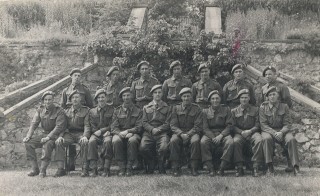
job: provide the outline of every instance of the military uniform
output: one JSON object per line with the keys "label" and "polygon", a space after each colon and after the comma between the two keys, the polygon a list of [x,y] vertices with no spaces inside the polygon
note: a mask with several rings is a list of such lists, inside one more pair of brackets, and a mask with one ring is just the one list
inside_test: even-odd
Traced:
{"label": "military uniform", "polygon": [[[262,131],[263,145],[263,150],[266,163],[273,163],[274,142],[280,143],[284,150],[288,152],[290,160],[291,160],[292,166],[298,166],[299,162],[298,155],[297,142],[296,140],[290,131],[289,127],[290,123],[289,118],[289,109],[288,105],[283,103],[279,103],[272,105],[267,101],[262,103],[259,110],[259,115],[260,123]],[[274,136],[275,133],[279,131],[283,133],[283,141],[278,141]]]}
{"label": "military uniform", "polygon": [[105,90],[107,94],[106,97],[107,97],[107,101],[106,101],[108,105],[112,105],[115,108],[121,105],[122,102],[118,95],[119,95],[119,93],[123,87],[122,83],[118,82],[113,84],[113,83],[110,82],[103,87]]}
{"label": "military uniform", "polygon": [[280,102],[285,103],[291,108],[292,106],[292,102],[289,90],[287,86],[282,83],[278,81],[273,81],[272,83],[268,83],[263,86],[262,87],[262,102],[265,101],[267,101],[266,93],[267,91],[270,87],[274,86],[276,87],[280,97]]}
{"label": "military uniform", "polygon": [[[93,162],[93,168],[96,169],[98,165],[96,165],[98,158],[98,145],[102,145],[101,158],[108,160],[106,168],[110,168],[111,162],[113,156],[112,143],[112,135],[104,136],[107,131],[111,132],[112,115],[114,110],[113,106],[107,105],[103,107],[97,106],[94,108],[90,109],[88,116],[85,121],[85,126],[88,127],[85,132],[84,135],[89,139],[87,160]],[[99,130],[101,131],[101,135],[95,135],[95,132]]]}
{"label": "military uniform", "polygon": [[[234,139],[235,145],[234,152],[234,156],[239,156],[239,161],[243,157],[242,150],[244,145],[249,142],[252,145],[247,145],[252,148],[253,157],[252,155],[253,167],[257,169],[259,165],[264,162],[262,137],[260,131],[259,115],[259,111],[258,107],[253,106],[249,105],[244,109],[240,104],[239,106],[231,110],[232,115],[234,123],[234,132],[235,136]],[[241,134],[243,130],[251,130],[251,135],[244,139]]]}
{"label": "military uniform", "polygon": [[75,90],[76,90],[80,93],[81,97],[81,104],[90,108],[92,108],[94,104],[93,105],[93,100],[91,94],[89,90],[85,85],[81,84],[76,84],[78,85],[71,85],[64,89],[62,93],[61,103],[61,107],[65,109],[71,106],[72,105],[70,100],[69,97],[71,93]]}
{"label": "military uniform", "polygon": [[[213,161],[213,154],[217,154],[217,149],[220,145],[218,146],[213,143],[212,139],[221,134],[223,137],[221,143],[223,146],[223,154],[220,160],[231,162],[233,157],[234,149],[234,143],[233,139],[231,135],[231,130],[233,125],[233,121],[230,109],[227,105],[221,105],[214,109],[210,107],[206,109],[203,109],[203,136],[201,139],[201,148],[202,160],[204,164],[206,164],[209,169],[213,169],[212,159]],[[239,157],[234,157],[236,159]]]}
{"label": "military uniform", "polygon": [[[48,109],[42,106],[37,110],[34,116],[29,130],[26,137],[31,139],[25,143],[27,159],[28,160],[34,163],[36,163],[37,159],[35,149],[42,147],[42,154],[41,158],[42,162],[41,167],[41,173],[44,177],[46,174],[46,169],[51,159],[51,155],[53,150],[55,146],[55,140],[58,138],[59,134],[65,131],[67,123],[65,114],[62,108],[53,104],[52,107],[48,108]],[[43,130],[41,134],[37,135],[33,134],[36,129],[39,125],[40,123]],[[50,140],[45,143],[41,143],[41,139],[49,136]],[[39,170],[37,164],[35,164],[34,173],[29,176],[35,175]]]}
{"label": "military uniform", "polygon": [[207,108],[208,108],[210,104],[207,98],[210,92],[216,90],[217,90],[221,93],[222,93],[222,89],[219,83],[214,80],[210,79],[204,82],[200,80],[193,84],[192,87],[192,94],[194,102],[199,105],[202,109]]}
{"label": "military uniform", "polygon": [[[80,106],[80,108],[75,109],[72,105],[71,107],[65,110],[65,112],[67,119],[67,131],[59,135],[64,139],[63,145],[56,145],[55,160],[58,161],[65,161],[65,149],[64,147],[68,146],[74,143],[79,143],[79,140],[84,136],[84,132],[86,132],[88,128],[84,123],[86,117],[87,118],[88,116],[89,108],[85,106]],[[87,145],[81,145],[80,143],[80,148],[82,163],[85,164],[87,160]]]}
{"label": "military uniform", "polygon": [[253,85],[244,79],[238,81],[232,80],[226,83],[224,87],[223,88],[223,102],[229,106],[232,109],[238,106],[240,103],[239,99],[237,99],[237,96],[240,90],[244,89],[248,89],[250,93],[249,94],[250,98],[250,102],[248,102],[252,105],[256,105],[256,101],[254,91]]}
{"label": "military uniform", "polygon": [[[170,130],[169,119],[170,111],[170,107],[166,103],[162,101],[158,104],[153,101],[148,104],[149,105],[144,106],[143,111],[142,125],[144,130],[142,139],[139,150],[141,154],[144,158],[148,162],[150,167],[153,167],[155,158],[157,158],[159,162],[159,170],[162,172],[164,169],[164,159],[167,153],[168,149],[169,138],[168,133]],[[155,134],[153,132],[153,128],[157,128],[161,131]],[[156,148],[157,156],[153,153],[155,150]],[[151,171],[155,168],[147,168]]]}
{"label": "military uniform", "polygon": [[131,88],[131,92],[133,93],[133,98],[135,103],[142,109],[144,105],[148,104],[151,100],[152,102],[152,97],[150,93],[151,88],[155,85],[159,83],[157,79],[153,77],[150,76],[146,79],[140,78],[137,80],[133,81]]}
{"label": "military uniform", "polygon": [[[141,139],[142,119],[142,110],[133,104],[129,104],[131,105],[127,109],[122,105],[118,107],[114,110],[113,117],[113,121],[111,127],[111,131],[113,135],[113,139],[112,141],[114,152],[115,159],[118,163],[121,170],[125,169],[127,162],[127,168],[130,169],[132,168],[133,161],[137,159],[138,153],[139,144]],[[128,133],[132,133],[134,135],[128,139],[120,137],[119,132],[128,130]]]}
{"label": "military uniform", "polygon": [[[198,105],[192,103],[191,105],[185,106],[181,103],[172,108],[172,115],[170,123],[170,127],[173,133],[170,142],[169,146],[170,152],[170,161],[172,161],[172,167],[175,169],[179,168],[179,163],[182,150],[185,147],[189,148],[191,155],[190,154],[191,164],[191,168],[197,168],[198,162],[201,158],[200,143],[200,134],[202,127],[202,114],[201,110]],[[187,134],[189,137],[187,141],[183,141],[180,135],[182,134]]]}
{"label": "military uniform", "polygon": [[163,96],[163,100],[170,105],[170,106],[175,105],[181,102],[181,98],[179,94],[182,88],[187,87],[191,88],[192,84],[191,80],[186,78],[182,76],[181,78],[175,78],[173,75],[172,77],[164,81],[162,88]]}

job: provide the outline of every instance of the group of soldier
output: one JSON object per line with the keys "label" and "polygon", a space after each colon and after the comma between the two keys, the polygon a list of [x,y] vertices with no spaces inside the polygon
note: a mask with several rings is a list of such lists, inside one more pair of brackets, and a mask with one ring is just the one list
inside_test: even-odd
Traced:
{"label": "group of soldier", "polygon": [[[261,104],[258,108],[253,85],[245,79],[243,64],[236,64],[231,71],[234,79],[230,81],[222,88],[219,83],[210,78],[210,69],[206,64],[202,64],[197,68],[201,79],[194,84],[182,75],[183,65],[178,61],[171,62],[169,70],[173,75],[161,85],[150,73],[151,67],[147,61],[142,61],[136,66],[141,76],[132,83],[131,87],[126,87],[119,81],[120,69],[116,66],[111,67],[107,73],[109,83],[96,91],[93,100],[87,87],[80,83],[81,69],[73,69],[70,74],[73,83],[62,92],[61,106],[54,105],[54,93],[50,91],[45,92],[41,98],[42,104],[35,114],[28,132],[24,140],[28,159],[32,166],[32,170],[28,175],[45,177],[47,168],[51,159],[51,154],[55,149],[55,158],[58,168],[55,177],[66,175],[65,164],[65,151],[67,146],[76,143],[80,144],[80,149],[82,164],[82,177],[90,176],[94,177],[98,175],[98,161],[101,157],[102,167],[102,176],[111,176],[110,168],[113,159],[119,167],[118,176],[132,176],[134,165],[142,162],[146,173],[152,174],[157,168],[160,174],[166,174],[167,162],[171,167],[173,176],[181,176],[181,166],[187,161],[192,175],[197,176],[200,165],[207,169],[210,176],[223,175],[229,164],[233,164],[236,169],[236,176],[243,176],[246,159],[243,152],[252,151],[252,175],[256,177],[262,174],[259,170],[264,164],[266,170],[266,175],[274,175],[273,159],[275,142],[282,146],[288,162],[287,172],[292,172],[296,175],[300,174],[298,159],[297,143],[289,128],[289,109],[292,105],[288,88],[276,80],[277,76],[275,68],[271,67],[264,68],[263,75],[268,82],[262,87]],[[35,149],[42,148],[41,166],[39,170]],[[40,123],[43,131],[39,134],[33,134]],[[74,159],[75,149],[70,148],[70,159]]]}

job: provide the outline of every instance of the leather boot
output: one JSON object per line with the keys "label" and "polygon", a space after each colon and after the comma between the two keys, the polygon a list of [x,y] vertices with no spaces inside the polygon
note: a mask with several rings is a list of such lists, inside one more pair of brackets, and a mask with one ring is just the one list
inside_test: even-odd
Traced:
{"label": "leather boot", "polygon": [[294,168],[294,175],[297,176],[302,176],[302,172],[301,174],[299,166],[295,165]]}
{"label": "leather boot", "polygon": [[103,177],[110,177],[111,173],[109,168],[105,168],[104,172],[100,175]]}
{"label": "leather boot", "polygon": [[30,163],[32,167],[32,171],[27,174],[27,175],[31,177],[39,175],[40,172],[37,161],[35,159],[34,161],[30,161]]}
{"label": "leather boot", "polygon": [[147,174],[153,174],[154,173],[155,165],[155,161],[154,160],[150,160],[148,163],[148,169]]}
{"label": "leather boot", "polygon": [[164,163],[165,165],[164,161],[159,161],[158,164],[159,170],[159,174],[166,174],[165,166]]}
{"label": "leather boot", "polygon": [[92,170],[92,174],[91,172],[89,176],[92,177],[97,177],[98,176],[98,172],[97,168],[93,168]]}
{"label": "leather boot", "polygon": [[103,159],[103,163],[105,163],[101,166],[104,166],[105,170],[104,168],[102,175],[100,176],[105,177],[110,177],[111,173],[110,170],[111,164],[111,160],[107,159]]}
{"label": "leather boot", "polygon": [[85,161],[83,165],[82,170],[81,177],[85,177],[89,176],[89,170],[88,172],[89,165],[89,161]]}
{"label": "leather boot", "polygon": [[219,176],[224,176],[224,171],[227,164],[227,161],[223,160],[221,160],[220,168],[219,169],[217,173]]}
{"label": "leather boot", "polygon": [[266,175],[269,176],[274,176],[274,168],[273,163],[268,163],[268,167]]}
{"label": "leather boot", "polygon": [[64,168],[64,162],[62,161],[57,161],[58,169],[54,175],[54,177],[60,177],[66,175],[66,172]]}
{"label": "leather boot", "polygon": [[133,175],[132,168],[127,168],[126,171],[125,175],[127,176],[125,177],[129,177]]}
{"label": "leather boot", "polygon": [[238,167],[236,173],[236,177],[240,177],[244,175],[244,171],[243,167]]}
{"label": "leather boot", "polygon": [[49,164],[49,161],[41,161],[41,167],[40,171],[39,176],[43,178],[46,177],[46,170]]}
{"label": "leather boot", "polygon": [[259,175],[259,171],[257,167],[254,167],[252,171],[252,176],[254,177],[258,177]]}

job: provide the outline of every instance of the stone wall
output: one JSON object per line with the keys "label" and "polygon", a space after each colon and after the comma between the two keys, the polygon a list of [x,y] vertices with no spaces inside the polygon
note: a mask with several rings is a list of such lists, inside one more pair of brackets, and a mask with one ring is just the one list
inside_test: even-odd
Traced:
{"label": "stone wall", "polygon": [[1,53],[0,60],[0,64],[4,64],[1,66],[6,66],[11,70],[7,70],[0,74],[1,77],[0,82],[0,89],[2,89],[7,85],[14,82],[23,80],[32,81],[36,81],[55,74],[59,74],[57,75],[68,73],[72,68],[79,67],[83,66],[84,62],[88,62],[92,61],[92,56],[87,54],[83,49],[82,45],[77,43],[54,46],[49,44],[35,43],[0,43],[0,49]]}

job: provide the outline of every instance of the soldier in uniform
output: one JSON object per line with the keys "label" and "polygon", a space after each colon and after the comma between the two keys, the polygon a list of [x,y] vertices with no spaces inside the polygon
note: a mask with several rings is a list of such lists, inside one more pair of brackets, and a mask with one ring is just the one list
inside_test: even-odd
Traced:
{"label": "soldier in uniform", "polygon": [[199,105],[202,109],[207,108],[208,108],[210,104],[207,99],[209,93],[214,90],[217,90],[222,93],[222,89],[219,83],[212,79],[210,79],[210,70],[206,63],[204,63],[200,65],[198,69],[198,73],[200,74],[200,80],[193,84],[192,87],[192,94],[194,102]]}
{"label": "soldier in uniform", "polygon": [[71,85],[64,89],[62,93],[61,103],[61,107],[65,109],[71,106],[72,104],[69,98],[68,98],[73,91],[76,90],[81,94],[81,104],[90,108],[94,107],[93,106],[93,102],[92,97],[88,88],[84,85],[80,83],[81,74],[81,70],[78,68],[74,68],[70,73],[71,78],[72,80]]}
{"label": "soldier in uniform", "polygon": [[[243,156],[242,149],[247,146],[251,148],[253,155],[251,160],[253,161],[253,169],[252,174],[255,178],[259,176],[258,169],[260,165],[264,162],[263,151],[262,137],[260,132],[259,113],[259,108],[249,104],[250,98],[250,91],[247,89],[243,89],[238,92],[237,99],[240,99],[240,105],[233,109],[231,111],[234,123],[234,142],[239,146],[235,146],[234,151],[234,156],[239,156],[240,160]],[[237,176],[243,175],[243,171],[241,163],[238,168]]]}
{"label": "soldier in uniform", "polygon": [[197,176],[198,174],[198,165],[201,158],[200,143],[200,137],[199,135],[202,128],[202,113],[200,107],[197,105],[192,103],[192,93],[190,88],[186,87],[179,92],[180,97],[181,95],[182,103],[172,107],[172,115],[170,123],[170,127],[173,133],[170,142],[169,146],[170,152],[170,159],[173,170],[173,176],[179,176],[181,172],[180,169],[180,157],[183,148],[187,148],[190,152],[191,168],[192,175]]}
{"label": "soldier in uniform", "polygon": [[[111,129],[112,117],[114,109],[112,105],[107,105],[106,101],[107,99],[107,92],[103,89],[99,89],[95,94],[94,99],[97,103],[97,106],[91,109],[90,110],[88,116],[85,120],[85,126],[87,127],[84,134],[86,138],[90,138],[88,142],[88,150],[87,159],[90,163],[91,167],[93,171],[90,175],[92,177],[96,177],[98,174],[97,168],[98,154],[98,145],[102,145],[101,159],[105,160],[104,171],[102,175],[104,177],[110,177],[110,169],[113,156],[112,141]],[[84,171],[82,175],[84,177],[88,176],[88,166]]]}
{"label": "soldier in uniform", "polygon": [[87,160],[87,146],[88,140],[84,134],[86,128],[84,124],[85,119],[88,116],[89,108],[85,106],[81,105],[81,94],[75,89],[69,96],[69,100],[72,104],[71,108],[66,109],[65,112],[67,119],[67,131],[60,134],[59,138],[55,142],[56,146],[55,151],[55,160],[57,161],[58,169],[54,177],[58,177],[66,175],[64,167],[65,155],[65,147],[74,143],[80,143],[80,150],[81,154],[80,156],[82,160],[83,168],[86,168]]}
{"label": "soldier in uniform", "polygon": [[228,105],[231,109],[234,108],[240,104],[239,99],[237,99],[237,96],[240,90],[244,89],[248,89],[250,92],[250,104],[252,105],[256,105],[256,101],[254,92],[254,88],[252,84],[245,80],[243,69],[243,65],[241,64],[237,64],[232,68],[231,73],[234,77],[234,79],[226,83],[224,87],[223,88],[223,102]]}
{"label": "soldier in uniform", "polygon": [[265,95],[269,100],[261,104],[259,111],[259,116],[261,128],[262,129],[263,147],[264,156],[268,167],[267,174],[272,175],[274,174],[273,162],[273,158],[274,148],[275,142],[279,143],[288,154],[291,161],[292,167],[295,175],[300,174],[299,165],[298,151],[297,146],[297,142],[292,133],[290,133],[289,124],[290,126],[289,113],[289,108],[287,104],[280,102],[280,95],[277,87],[271,86],[265,93]]}
{"label": "soldier in uniform", "polygon": [[114,151],[115,160],[116,160],[119,166],[120,170],[118,174],[120,176],[132,176],[132,167],[135,160],[137,159],[139,147],[139,144],[141,140],[142,118],[142,110],[133,104],[132,99],[132,94],[129,87],[125,87],[120,91],[119,96],[123,99],[123,104],[115,109],[113,116],[113,121],[111,127],[111,131],[113,135],[112,143]]}
{"label": "soldier in uniform", "polygon": [[[75,90],[76,90],[80,93],[81,97],[81,104],[90,108],[94,107],[93,106],[93,102],[92,97],[88,88],[84,85],[80,83],[81,77],[81,71],[79,68],[75,68],[70,72],[70,76],[72,80],[71,85],[66,88],[62,91],[62,95],[60,104],[63,109],[66,109],[72,105],[72,104],[69,98],[70,94]],[[70,145],[72,146],[69,146],[70,166],[70,171],[71,171],[75,170],[75,166],[74,162],[75,162],[74,158],[76,154],[76,149],[74,145]]]}
{"label": "soldier in uniform", "polygon": [[121,100],[118,96],[123,87],[122,83],[119,80],[119,67],[115,66],[112,66],[107,73],[107,78],[108,76],[110,80],[109,83],[104,86],[105,91],[106,89],[107,97],[107,101],[106,101],[108,105],[112,105],[115,108],[121,105]]}
{"label": "soldier in uniform", "polygon": [[150,93],[151,88],[155,85],[159,83],[158,80],[150,75],[150,66],[149,62],[145,61],[141,61],[137,66],[138,71],[139,70],[141,77],[133,82],[131,87],[131,91],[133,94],[133,98],[136,105],[142,109],[144,105],[148,104],[152,100],[152,96]]}
{"label": "soldier in uniform", "polygon": [[[165,156],[168,150],[169,137],[168,133],[170,130],[169,120],[170,108],[166,103],[161,100],[162,94],[162,85],[155,85],[150,92],[153,96],[153,101],[148,104],[149,105],[144,106],[143,111],[142,125],[144,130],[142,139],[139,150],[141,154],[144,158],[147,163],[146,173],[154,173],[155,162],[156,158],[158,161],[159,173],[163,174],[166,173],[164,166],[164,162]],[[156,152],[156,156],[154,152]]]}
{"label": "soldier in uniform", "polygon": [[278,88],[280,98],[280,102],[285,103],[291,108],[292,107],[292,103],[290,93],[288,87],[284,84],[278,81],[277,80],[277,72],[275,68],[270,66],[267,66],[263,71],[263,77],[265,77],[268,83],[263,86],[262,87],[262,102],[267,100],[266,93],[269,88],[269,87],[274,86]]}
{"label": "soldier in uniform", "polygon": [[192,84],[191,80],[186,78],[182,76],[182,66],[180,62],[181,61],[174,61],[170,64],[169,71],[172,72],[172,77],[164,81],[162,88],[163,99],[166,103],[170,105],[170,106],[175,105],[181,102],[181,97],[179,96],[179,92],[180,92],[182,88],[187,87],[191,88]]}
{"label": "soldier in uniform", "polygon": [[221,105],[221,93],[217,90],[209,92],[208,99],[212,105],[208,108],[203,110],[203,135],[201,139],[201,147],[202,161],[207,167],[209,171],[209,176],[214,176],[216,172],[214,167],[213,160],[216,162],[213,158],[217,155],[218,149],[222,144],[223,148],[223,155],[222,153],[220,168],[218,172],[219,176],[223,176],[227,163],[232,161],[234,150],[234,141],[231,135],[231,130],[233,125],[233,121],[230,109],[227,105]]}
{"label": "soldier in uniform", "polygon": [[[27,176],[35,176],[39,174],[41,178],[46,176],[46,169],[50,162],[52,152],[55,146],[55,140],[58,138],[59,134],[65,131],[67,122],[65,114],[62,108],[54,104],[54,93],[51,91],[47,91],[41,96],[42,104],[36,112],[31,123],[27,136],[23,140],[26,148],[27,158],[31,163],[32,167],[32,171]],[[40,171],[39,169],[35,149],[37,148],[42,148],[41,165]],[[41,134],[37,135],[33,135],[36,129],[40,123],[43,130]]]}

